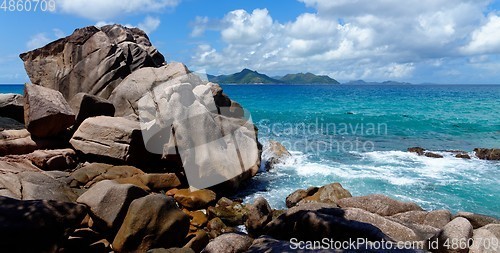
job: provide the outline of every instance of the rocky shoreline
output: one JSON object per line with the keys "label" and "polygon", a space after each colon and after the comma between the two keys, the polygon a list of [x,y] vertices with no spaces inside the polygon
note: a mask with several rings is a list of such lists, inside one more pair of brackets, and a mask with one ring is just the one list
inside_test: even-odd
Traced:
{"label": "rocky shoreline", "polygon": [[[291,155],[280,143],[272,141],[263,146],[258,142],[255,125],[245,119],[243,107],[224,94],[220,86],[193,75],[182,63],[166,63],[163,56],[151,44],[147,35],[142,30],[110,24],[101,28],[89,27],[75,30],[72,35],[21,55],[32,84],[25,84],[25,95],[0,94],[0,239],[0,248],[6,252],[307,252],[369,252],[394,251],[400,242],[409,242],[412,246],[397,250],[408,252],[496,252],[484,241],[497,242],[500,238],[500,221],[493,217],[464,212],[453,214],[447,210],[426,211],[414,203],[403,202],[381,195],[354,196],[339,183],[296,190],[286,198],[287,210],[273,210],[265,198],[257,198],[253,204],[229,198],[241,184],[261,171],[270,170]],[[238,174],[227,177],[218,184],[202,190],[193,190],[179,150],[190,145],[184,136],[194,134],[193,140],[216,141],[219,147],[201,154],[187,150],[185,154],[205,169],[237,166]],[[500,160],[500,149],[475,149],[476,155],[479,159]],[[335,250],[325,247],[363,238],[354,248],[342,247]],[[167,133],[159,131],[145,139],[144,125],[150,128],[168,126]],[[439,159],[438,154],[416,147],[407,151]],[[144,94],[148,94],[152,102],[145,107],[156,109],[144,115]],[[393,249],[382,250],[376,246],[383,241]],[[469,159],[467,152],[456,152],[456,158]],[[172,130],[174,134],[169,141],[159,142]],[[180,115],[195,115],[194,119],[179,119]],[[164,98],[157,92],[172,88]],[[228,155],[229,147],[235,147],[234,158]],[[171,102],[177,98],[183,106],[173,106]],[[233,133],[228,139],[220,130]],[[168,121],[163,115],[172,116],[173,124]],[[326,238],[331,244],[320,243]],[[144,121],[144,117],[158,120]],[[463,242],[447,245],[450,241]]]}

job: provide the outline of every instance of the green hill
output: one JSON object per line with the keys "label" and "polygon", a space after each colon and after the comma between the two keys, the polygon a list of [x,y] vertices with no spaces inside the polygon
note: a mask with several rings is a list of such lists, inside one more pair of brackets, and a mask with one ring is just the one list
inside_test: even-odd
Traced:
{"label": "green hill", "polygon": [[208,75],[209,81],[224,84],[272,84],[283,83],[280,81],[272,78],[264,74],[261,74],[255,71],[247,69],[244,69],[240,72],[229,75],[224,75],[216,76]]}
{"label": "green hill", "polygon": [[288,74],[281,78],[280,81],[281,81],[288,84],[339,84],[339,82],[325,75],[317,75],[310,73],[299,73],[297,74]]}

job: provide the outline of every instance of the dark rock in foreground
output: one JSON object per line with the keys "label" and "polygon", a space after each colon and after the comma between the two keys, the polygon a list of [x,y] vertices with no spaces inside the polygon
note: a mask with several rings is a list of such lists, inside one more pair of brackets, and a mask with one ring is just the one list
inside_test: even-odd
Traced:
{"label": "dark rock in foreground", "polygon": [[98,183],[78,198],[77,202],[85,204],[90,208],[90,213],[95,225],[98,230],[116,232],[119,228],[124,219],[130,204],[133,200],[146,196],[147,192],[133,185],[127,184],[122,185],[110,180],[105,180]]}
{"label": "dark rock in foreground", "polygon": [[189,229],[189,217],[177,207],[173,198],[158,194],[153,194],[134,200],[130,205],[124,220],[113,242],[113,249],[118,252],[144,252],[153,248],[166,248],[180,246],[183,239],[186,236]]}
{"label": "dark rock in foreground", "polygon": [[83,205],[65,202],[38,200],[22,201],[0,196],[0,249],[4,252],[51,252],[58,248],[58,244],[65,238],[70,231],[80,224],[86,214],[86,207]]}

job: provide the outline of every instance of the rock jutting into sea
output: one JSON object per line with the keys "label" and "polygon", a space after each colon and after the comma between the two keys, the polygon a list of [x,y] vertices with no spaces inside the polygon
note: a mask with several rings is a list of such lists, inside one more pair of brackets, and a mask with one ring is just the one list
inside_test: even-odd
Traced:
{"label": "rock jutting into sea", "polygon": [[[277,171],[292,155],[280,142],[270,141],[263,146],[258,141],[256,128],[241,105],[224,94],[220,86],[194,74],[182,63],[167,63],[142,30],[116,25],[109,25],[99,28],[92,26],[75,30],[73,34],[21,55],[32,84],[25,84],[25,96],[0,95],[0,236],[0,248],[6,252],[291,252],[302,246],[301,252],[318,252],[313,243],[327,238],[332,246],[352,240],[362,242],[347,251],[381,252],[374,247],[381,241],[394,248],[404,242],[411,244],[404,252],[490,252],[483,240],[500,240],[500,221],[496,218],[463,211],[453,214],[447,210],[425,210],[415,203],[405,202],[382,195],[353,196],[346,185],[336,182],[321,186],[308,186],[289,193],[284,211],[273,209],[266,199],[261,197],[250,203],[231,198],[241,185],[257,174],[262,164],[261,174],[271,169]],[[498,149],[475,149],[476,156],[482,159],[498,159]],[[438,158],[440,154],[429,152],[422,148],[411,148],[411,152]],[[446,247],[445,240],[468,242],[453,248]],[[469,153],[459,152],[463,159]]]}

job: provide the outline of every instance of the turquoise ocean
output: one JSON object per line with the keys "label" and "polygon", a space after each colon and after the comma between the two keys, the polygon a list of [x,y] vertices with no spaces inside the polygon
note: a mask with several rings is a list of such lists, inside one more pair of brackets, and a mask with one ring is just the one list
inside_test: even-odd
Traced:
{"label": "turquoise ocean", "polygon": [[[259,129],[259,139],[263,144],[272,139],[283,143],[291,152],[293,156],[270,172],[262,172],[248,183],[238,196],[250,202],[259,195],[269,200],[272,208],[285,208],[285,197],[297,189],[339,182],[354,195],[383,194],[405,201],[414,201],[427,210],[448,209],[454,212],[462,210],[500,217],[500,162],[480,160],[474,157],[472,150],[477,147],[500,148],[500,85],[381,85],[359,86],[335,85],[223,85],[225,93],[245,107],[251,114],[251,119]],[[406,152],[407,147],[419,146],[444,156],[444,158],[431,158]],[[22,93],[22,85],[0,86],[0,93]],[[471,160],[456,158],[451,150],[465,150],[472,156]]]}

